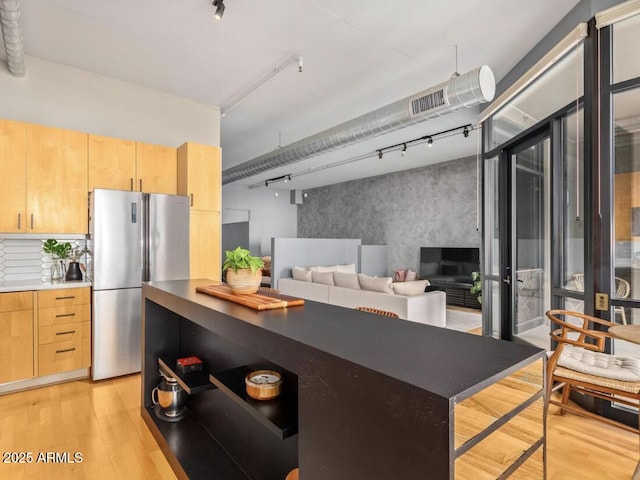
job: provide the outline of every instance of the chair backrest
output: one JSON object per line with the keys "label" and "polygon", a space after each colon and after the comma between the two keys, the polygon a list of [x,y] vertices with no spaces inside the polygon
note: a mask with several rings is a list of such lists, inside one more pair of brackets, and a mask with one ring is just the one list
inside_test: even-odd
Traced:
{"label": "chair backrest", "polygon": [[616,298],[627,298],[630,293],[630,286],[629,282],[619,277],[615,277],[616,291]]}
{"label": "chair backrest", "polygon": [[389,317],[395,318],[399,318],[398,314],[388,311],[371,307],[361,306],[357,307],[356,306],[356,310],[372,313]]}
{"label": "chair backrest", "polygon": [[576,290],[579,291],[584,292],[584,274],[582,273],[577,273],[573,275],[573,276],[576,286]]}
{"label": "chair backrest", "polygon": [[[619,277],[615,277],[615,281],[616,297],[620,299],[629,297],[630,292],[630,286],[629,282]],[[584,273],[577,273],[573,275],[576,286],[576,290],[579,291],[584,292]]]}

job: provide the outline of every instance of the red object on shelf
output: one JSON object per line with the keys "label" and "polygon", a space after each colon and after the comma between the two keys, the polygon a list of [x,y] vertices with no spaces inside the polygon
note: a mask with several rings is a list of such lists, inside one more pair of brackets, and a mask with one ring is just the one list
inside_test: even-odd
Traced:
{"label": "red object on shelf", "polygon": [[192,372],[201,371],[203,366],[203,362],[199,358],[195,356],[186,357],[177,359],[176,363],[177,369],[183,373],[188,373]]}

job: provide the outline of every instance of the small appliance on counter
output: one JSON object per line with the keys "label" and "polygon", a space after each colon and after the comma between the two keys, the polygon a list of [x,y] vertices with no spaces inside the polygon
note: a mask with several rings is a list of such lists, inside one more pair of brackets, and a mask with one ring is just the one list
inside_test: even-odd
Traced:
{"label": "small appliance on counter", "polygon": [[177,422],[186,416],[188,412],[186,405],[188,398],[188,394],[178,383],[175,379],[161,370],[159,372],[162,377],[160,384],[152,390],[152,401],[154,405],[154,412],[157,418],[169,422]]}

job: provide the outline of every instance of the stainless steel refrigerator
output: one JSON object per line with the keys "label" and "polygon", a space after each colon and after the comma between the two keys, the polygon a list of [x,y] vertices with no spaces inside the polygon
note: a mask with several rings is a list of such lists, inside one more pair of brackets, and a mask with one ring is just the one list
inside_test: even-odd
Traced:
{"label": "stainless steel refrigerator", "polygon": [[90,238],[93,254],[92,364],[92,379],[97,380],[141,371],[141,282],[151,280],[173,280],[189,278],[189,198],[185,196],[156,194],[104,189],[95,189],[90,196]]}

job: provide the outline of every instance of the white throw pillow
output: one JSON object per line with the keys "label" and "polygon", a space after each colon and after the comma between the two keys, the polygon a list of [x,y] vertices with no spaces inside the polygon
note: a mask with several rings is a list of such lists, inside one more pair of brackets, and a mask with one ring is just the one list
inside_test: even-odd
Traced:
{"label": "white throw pillow", "polygon": [[426,280],[417,280],[419,281],[401,282],[397,282],[392,284],[395,295],[402,295],[407,296],[418,295],[424,293],[425,289],[430,283]]}
{"label": "white throw pillow", "polygon": [[414,271],[410,269],[408,270],[407,270],[404,281],[407,282],[415,281],[417,278],[417,272]]}
{"label": "white throw pillow", "polygon": [[350,274],[356,274],[356,268],[355,263],[350,263],[352,264],[348,264],[336,265],[336,271],[338,272]]}
{"label": "white throw pillow", "polygon": [[312,281],[312,272],[310,269],[301,267],[295,267],[295,265],[292,269],[292,275],[295,280],[310,282]]}
{"label": "white throw pillow", "polygon": [[373,277],[363,274],[358,274],[359,284],[360,282],[361,289],[366,290],[379,292],[393,294],[392,281],[392,277]]}
{"label": "white throw pillow", "polygon": [[312,282],[327,285],[334,286],[334,280],[333,276],[334,272],[327,272],[311,271],[312,278]]}
{"label": "white throw pillow", "polygon": [[312,270],[319,272],[335,272],[336,270],[336,265],[332,265],[328,266],[317,266],[312,268]]}
{"label": "white throw pillow", "polygon": [[357,274],[353,273],[344,273],[337,271],[333,272],[334,282],[336,286],[341,287],[360,290],[361,288],[358,278]]}

